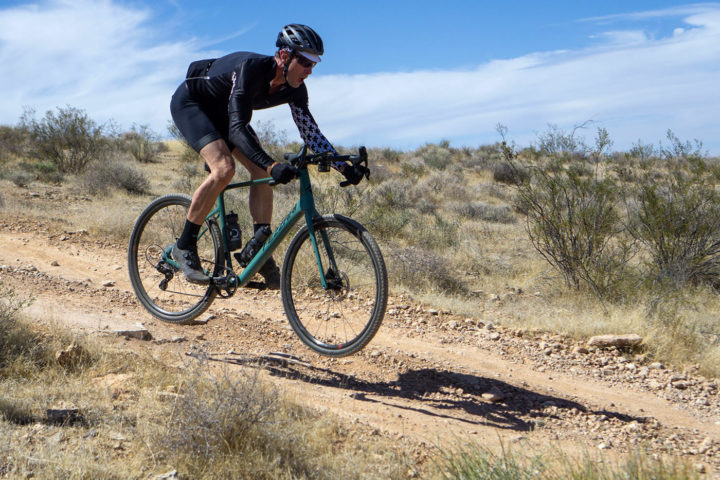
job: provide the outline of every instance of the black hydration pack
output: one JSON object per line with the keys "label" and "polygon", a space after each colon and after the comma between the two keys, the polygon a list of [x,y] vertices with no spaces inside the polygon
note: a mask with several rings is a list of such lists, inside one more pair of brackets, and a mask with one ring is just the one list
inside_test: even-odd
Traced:
{"label": "black hydration pack", "polygon": [[192,62],[189,66],[186,75],[186,79],[196,79],[200,78],[205,79],[209,78],[207,75],[215,59],[205,59]]}

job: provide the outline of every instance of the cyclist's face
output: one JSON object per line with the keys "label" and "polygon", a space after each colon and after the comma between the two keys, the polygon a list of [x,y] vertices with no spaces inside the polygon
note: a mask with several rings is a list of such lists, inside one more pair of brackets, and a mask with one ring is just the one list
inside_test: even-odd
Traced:
{"label": "cyclist's face", "polygon": [[311,74],[315,63],[303,57],[296,55],[291,59],[288,70],[287,76],[287,80],[291,87],[296,88],[301,85],[306,78]]}

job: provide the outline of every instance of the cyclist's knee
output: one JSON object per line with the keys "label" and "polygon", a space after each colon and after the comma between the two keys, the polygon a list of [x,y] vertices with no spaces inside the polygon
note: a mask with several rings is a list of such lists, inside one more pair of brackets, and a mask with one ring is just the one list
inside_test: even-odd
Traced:
{"label": "cyclist's knee", "polygon": [[211,174],[216,180],[224,185],[226,185],[230,183],[235,173],[235,166],[234,162],[231,157],[229,161],[221,162],[215,167],[217,168],[212,168]]}

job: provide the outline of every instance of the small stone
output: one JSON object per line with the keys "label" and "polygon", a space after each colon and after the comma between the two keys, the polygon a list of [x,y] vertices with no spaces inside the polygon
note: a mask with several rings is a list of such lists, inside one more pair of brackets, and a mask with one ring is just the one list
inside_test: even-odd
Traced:
{"label": "small stone", "polygon": [[115,282],[111,280],[105,280],[100,284],[104,287],[111,287],[115,285]]}
{"label": "small stone", "polygon": [[135,328],[124,329],[120,329],[112,331],[111,333],[119,336],[123,336],[127,338],[133,338],[146,341],[152,340],[152,336],[148,330],[141,324],[137,324]]}
{"label": "small stone", "polygon": [[72,407],[74,408],[55,408],[46,410],[46,417],[48,421],[57,423],[74,422],[80,419],[79,409]]}
{"label": "small stone", "polygon": [[55,267],[60,266],[59,262],[57,260],[53,260],[55,261],[52,261],[50,265]]}
{"label": "small stone", "polygon": [[481,397],[485,400],[492,403],[496,403],[500,402],[504,399],[504,395],[499,391],[497,389],[493,389],[490,391],[482,394]]}
{"label": "small stone", "polygon": [[453,321],[448,322],[448,327],[451,329],[457,329],[458,325],[458,322],[453,320]]}
{"label": "small stone", "polygon": [[55,358],[58,364],[64,367],[68,367],[78,362],[83,354],[83,350],[80,346],[73,342],[68,347],[63,350],[56,352]]}
{"label": "small stone", "polygon": [[576,346],[575,348],[574,346],[573,352],[579,354],[588,354],[589,352],[590,351],[586,348],[582,346]]}
{"label": "small stone", "polygon": [[694,465],[695,470],[699,473],[703,474],[707,472],[707,469],[705,465],[700,463]]}
{"label": "small stone", "polygon": [[625,335],[602,335],[591,337],[588,342],[588,346],[607,347],[631,347],[639,345],[644,340],[639,335],[633,334],[627,334]]}
{"label": "small stone", "polygon": [[676,380],[678,381],[671,382],[671,386],[672,386],[677,389],[682,390],[683,390],[687,389],[689,385],[688,382],[681,380]]}
{"label": "small stone", "polygon": [[371,353],[371,357],[372,357],[376,358],[381,356],[382,354],[383,353],[378,350],[376,350]]}
{"label": "small stone", "polygon": [[656,363],[651,363],[648,367],[648,368],[658,370],[664,370],[665,368],[665,367],[662,363],[658,362],[654,362]]}
{"label": "small stone", "polygon": [[598,445],[598,449],[603,450],[611,448],[609,447],[611,446],[607,443],[601,443]]}
{"label": "small stone", "polygon": [[[204,325],[206,324],[211,320],[217,319],[215,314],[209,314],[204,317],[199,319],[197,319],[193,320],[191,324],[194,325]],[[245,314],[245,316],[249,316],[249,314]]]}
{"label": "small stone", "polygon": [[714,445],[714,440],[710,437],[706,437],[700,445],[698,449],[699,453],[704,454],[708,452]]}

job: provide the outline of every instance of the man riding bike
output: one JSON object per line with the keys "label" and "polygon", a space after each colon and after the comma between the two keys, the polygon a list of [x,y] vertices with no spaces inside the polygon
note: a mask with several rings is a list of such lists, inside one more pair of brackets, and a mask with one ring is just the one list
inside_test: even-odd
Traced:
{"label": "man riding bike", "polygon": [[[220,58],[194,62],[190,65],[186,79],[178,88],[172,97],[171,112],[175,124],[189,145],[199,153],[210,173],[193,195],[183,231],[172,250],[172,256],[179,264],[188,281],[201,284],[209,283],[210,278],[203,272],[197,252],[197,237],[201,226],[222,190],[230,183],[235,172],[235,158],[249,171],[252,180],[270,176],[278,183],[287,183],[297,176],[297,169],[288,163],[276,163],[263,149],[250,124],[253,111],[287,103],[303,141],[316,153],[338,154],[319,129],[308,108],[308,95],[305,81],[324,52],[323,41],[312,28],[298,24],[288,24],[279,32],[276,43],[277,50],[273,57],[247,52],[236,52]],[[255,231],[270,225],[273,206],[273,190],[267,183],[250,187],[249,206]],[[335,161],[332,165],[346,177],[345,185],[359,183],[367,170],[364,166]],[[271,257],[260,270],[269,289],[279,289],[280,280],[279,269]]]}

